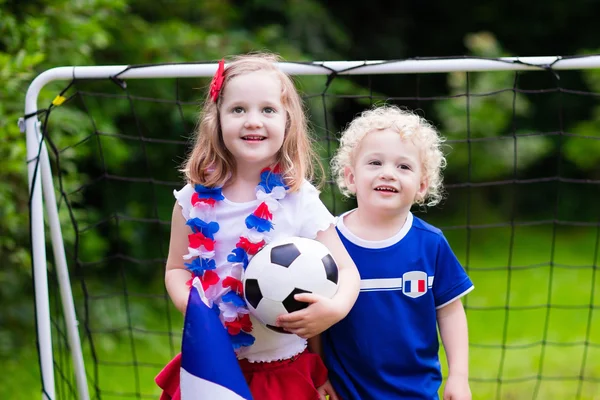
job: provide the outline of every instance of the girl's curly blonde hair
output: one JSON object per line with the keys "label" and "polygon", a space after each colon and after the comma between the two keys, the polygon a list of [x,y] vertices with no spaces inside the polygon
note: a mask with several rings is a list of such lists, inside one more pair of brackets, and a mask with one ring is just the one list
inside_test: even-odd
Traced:
{"label": "girl's curly blonde hair", "polygon": [[350,198],[352,194],[346,185],[344,173],[345,168],[353,165],[356,152],[362,140],[367,133],[388,129],[396,130],[403,139],[410,139],[420,150],[420,155],[422,163],[423,175],[428,184],[425,196],[415,199],[415,203],[426,206],[433,206],[439,203],[443,196],[442,175],[442,170],[446,165],[446,160],[441,148],[444,140],[431,123],[414,113],[391,105],[385,105],[375,107],[363,112],[349,124],[342,134],[339,147],[331,162],[332,175],[335,179],[342,194]]}

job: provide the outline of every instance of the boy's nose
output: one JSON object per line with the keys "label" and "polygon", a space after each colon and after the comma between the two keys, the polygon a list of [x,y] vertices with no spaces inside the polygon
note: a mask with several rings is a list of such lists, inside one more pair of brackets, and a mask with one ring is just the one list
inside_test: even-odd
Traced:
{"label": "boy's nose", "polygon": [[382,168],[380,172],[380,177],[381,179],[390,180],[395,179],[395,169],[392,167],[386,166]]}

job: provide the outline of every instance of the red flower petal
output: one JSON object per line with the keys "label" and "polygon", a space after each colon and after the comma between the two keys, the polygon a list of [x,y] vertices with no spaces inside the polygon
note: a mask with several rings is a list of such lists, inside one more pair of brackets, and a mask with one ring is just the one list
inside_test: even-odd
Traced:
{"label": "red flower petal", "polygon": [[191,278],[186,282],[186,286],[187,285],[189,289],[191,289],[193,282],[194,276],[192,273],[192,278]]}
{"label": "red flower petal", "polygon": [[254,215],[260,218],[265,219],[272,220],[272,214],[269,209],[267,204],[264,202],[257,207],[258,208],[254,211]]}
{"label": "red flower petal", "polygon": [[189,246],[196,249],[202,246],[208,251],[213,251],[215,242],[211,239],[204,236],[200,231],[196,233],[190,234],[188,236],[189,242]]}
{"label": "red flower petal", "polygon": [[219,276],[214,271],[210,270],[205,270],[207,271],[204,271],[203,275],[200,279],[202,283],[202,286],[205,291],[211,286],[215,284],[219,281]]}
{"label": "red flower petal", "polygon": [[233,321],[225,321],[225,323],[224,323],[227,328],[228,332],[232,335],[236,335],[240,333],[240,331],[242,328],[241,324],[239,320],[235,320]]}
{"label": "red flower petal", "polygon": [[198,194],[199,193],[194,192],[192,196],[191,201],[192,206],[199,202],[209,204],[207,205],[214,206],[216,202],[216,200],[212,198],[200,198]]}
{"label": "red flower petal", "polygon": [[251,332],[252,330],[252,322],[251,322],[249,314],[244,314],[238,319],[240,320],[241,328],[243,331],[247,332]]}
{"label": "red flower petal", "polygon": [[236,247],[241,248],[245,251],[250,255],[254,255],[265,245],[265,241],[263,239],[261,242],[255,243],[250,242],[247,238],[243,237],[240,237],[240,241],[236,244]]}
{"label": "red flower petal", "polygon": [[234,292],[238,294],[243,294],[243,286],[241,281],[230,276],[228,276],[222,281],[222,285],[224,288],[228,287]]}
{"label": "red flower petal", "polygon": [[227,328],[228,332],[233,335],[238,335],[242,329],[245,332],[252,332],[252,323],[250,319],[249,314],[242,314],[237,320],[231,321],[227,321],[224,323]]}

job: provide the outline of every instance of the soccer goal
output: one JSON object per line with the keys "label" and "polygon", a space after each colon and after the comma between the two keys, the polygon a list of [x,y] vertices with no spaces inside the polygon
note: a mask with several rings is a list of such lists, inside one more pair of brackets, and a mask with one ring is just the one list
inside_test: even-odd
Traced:
{"label": "soccer goal", "polygon": [[[417,110],[445,135],[448,164],[445,174],[446,200],[433,209],[412,211],[442,229],[476,287],[464,300],[470,329],[470,378],[474,399],[598,399],[600,388],[600,207],[600,56],[573,57],[465,58],[281,63],[279,68],[293,75],[304,98],[315,140],[325,166],[336,148],[339,131],[361,110],[382,102]],[[156,399],[159,393],[152,378],[180,350],[182,318],[169,301],[163,282],[174,190],[184,185],[178,169],[189,148],[201,101],[217,63],[130,66],[60,67],[41,73],[29,86],[21,126],[26,135],[30,200],[31,236],[41,391],[43,399]],[[336,215],[355,206],[352,201],[343,200],[328,175],[321,197]]]}

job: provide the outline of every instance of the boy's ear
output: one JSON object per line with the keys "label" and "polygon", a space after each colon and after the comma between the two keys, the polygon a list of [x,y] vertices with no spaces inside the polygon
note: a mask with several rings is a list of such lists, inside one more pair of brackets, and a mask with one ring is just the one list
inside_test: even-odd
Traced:
{"label": "boy's ear", "polygon": [[419,186],[418,190],[416,194],[416,200],[420,200],[424,199],[429,186],[428,180],[427,178],[423,178]]}
{"label": "boy's ear", "polygon": [[356,193],[355,177],[352,168],[348,166],[347,165],[344,169],[344,176],[346,185],[349,191],[354,194]]}

